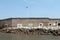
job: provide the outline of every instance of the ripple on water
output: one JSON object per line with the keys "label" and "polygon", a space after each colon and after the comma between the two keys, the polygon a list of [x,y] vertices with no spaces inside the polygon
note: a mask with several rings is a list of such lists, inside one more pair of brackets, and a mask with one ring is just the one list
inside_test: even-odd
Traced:
{"label": "ripple on water", "polygon": [[19,34],[12,34],[8,33],[10,34],[4,33],[0,33],[0,40],[60,40],[60,36],[56,36],[48,35],[31,35]]}

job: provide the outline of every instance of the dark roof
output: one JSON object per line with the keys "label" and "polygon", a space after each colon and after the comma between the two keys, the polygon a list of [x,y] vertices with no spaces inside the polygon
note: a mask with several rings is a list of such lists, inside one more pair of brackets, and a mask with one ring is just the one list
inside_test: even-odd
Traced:
{"label": "dark roof", "polygon": [[0,21],[5,20],[16,19],[45,19],[56,20],[60,20],[60,18],[52,18],[42,17],[38,18],[40,17],[33,17],[35,18],[32,17],[30,18],[13,18],[1,19]]}
{"label": "dark roof", "polygon": [[48,18],[8,18],[11,19],[50,19]]}
{"label": "dark roof", "polygon": [[0,20],[4,20],[15,19],[50,19],[48,18],[35,18],[37,17],[33,18],[32,17],[30,18],[10,18],[2,19]]}

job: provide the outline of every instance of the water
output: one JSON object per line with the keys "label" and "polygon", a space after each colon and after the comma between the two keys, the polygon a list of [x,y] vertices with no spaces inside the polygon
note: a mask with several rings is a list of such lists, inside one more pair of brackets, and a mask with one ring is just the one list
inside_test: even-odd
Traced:
{"label": "water", "polygon": [[60,40],[60,36],[56,36],[48,35],[29,35],[21,34],[17,34],[5,33],[0,33],[0,40]]}

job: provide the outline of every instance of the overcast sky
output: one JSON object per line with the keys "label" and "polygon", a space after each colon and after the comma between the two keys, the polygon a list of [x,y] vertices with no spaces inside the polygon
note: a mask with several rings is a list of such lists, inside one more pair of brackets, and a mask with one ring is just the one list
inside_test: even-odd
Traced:
{"label": "overcast sky", "polygon": [[60,0],[0,0],[0,18],[4,18],[17,17],[45,17],[56,18],[60,18]]}

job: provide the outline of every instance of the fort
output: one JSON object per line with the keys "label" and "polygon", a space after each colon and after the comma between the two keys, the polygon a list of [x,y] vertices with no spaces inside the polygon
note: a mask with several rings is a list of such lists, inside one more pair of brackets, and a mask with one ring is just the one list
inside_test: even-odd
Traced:
{"label": "fort", "polygon": [[[39,30],[40,29],[44,29],[43,31],[47,32],[45,31],[46,30],[51,30],[55,31],[53,33],[55,32],[56,35],[56,31],[53,30],[59,30],[60,30],[60,18],[6,18],[8,19],[4,19],[0,20],[0,29],[9,29],[5,31],[7,31],[13,30],[20,29],[20,32],[23,28],[25,30],[23,31],[28,31],[29,29],[29,31],[33,30],[31,31],[35,30],[36,31],[35,29]],[[48,31],[48,32],[52,32],[53,31]],[[42,30],[38,31],[40,32]],[[10,31],[12,32],[14,31]],[[60,31],[59,31],[59,32],[60,32]]]}
{"label": "fort", "polygon": [[4,27],[10,28],[14,28],[12,29],[17,28],[25,28],[29,29],[36,28],[42,28],[55,30],[56,29],[60,29],[60,19],[58,18],[6,18],[8,19],[4,19],[0,20],[0,28],[6,28]]}

